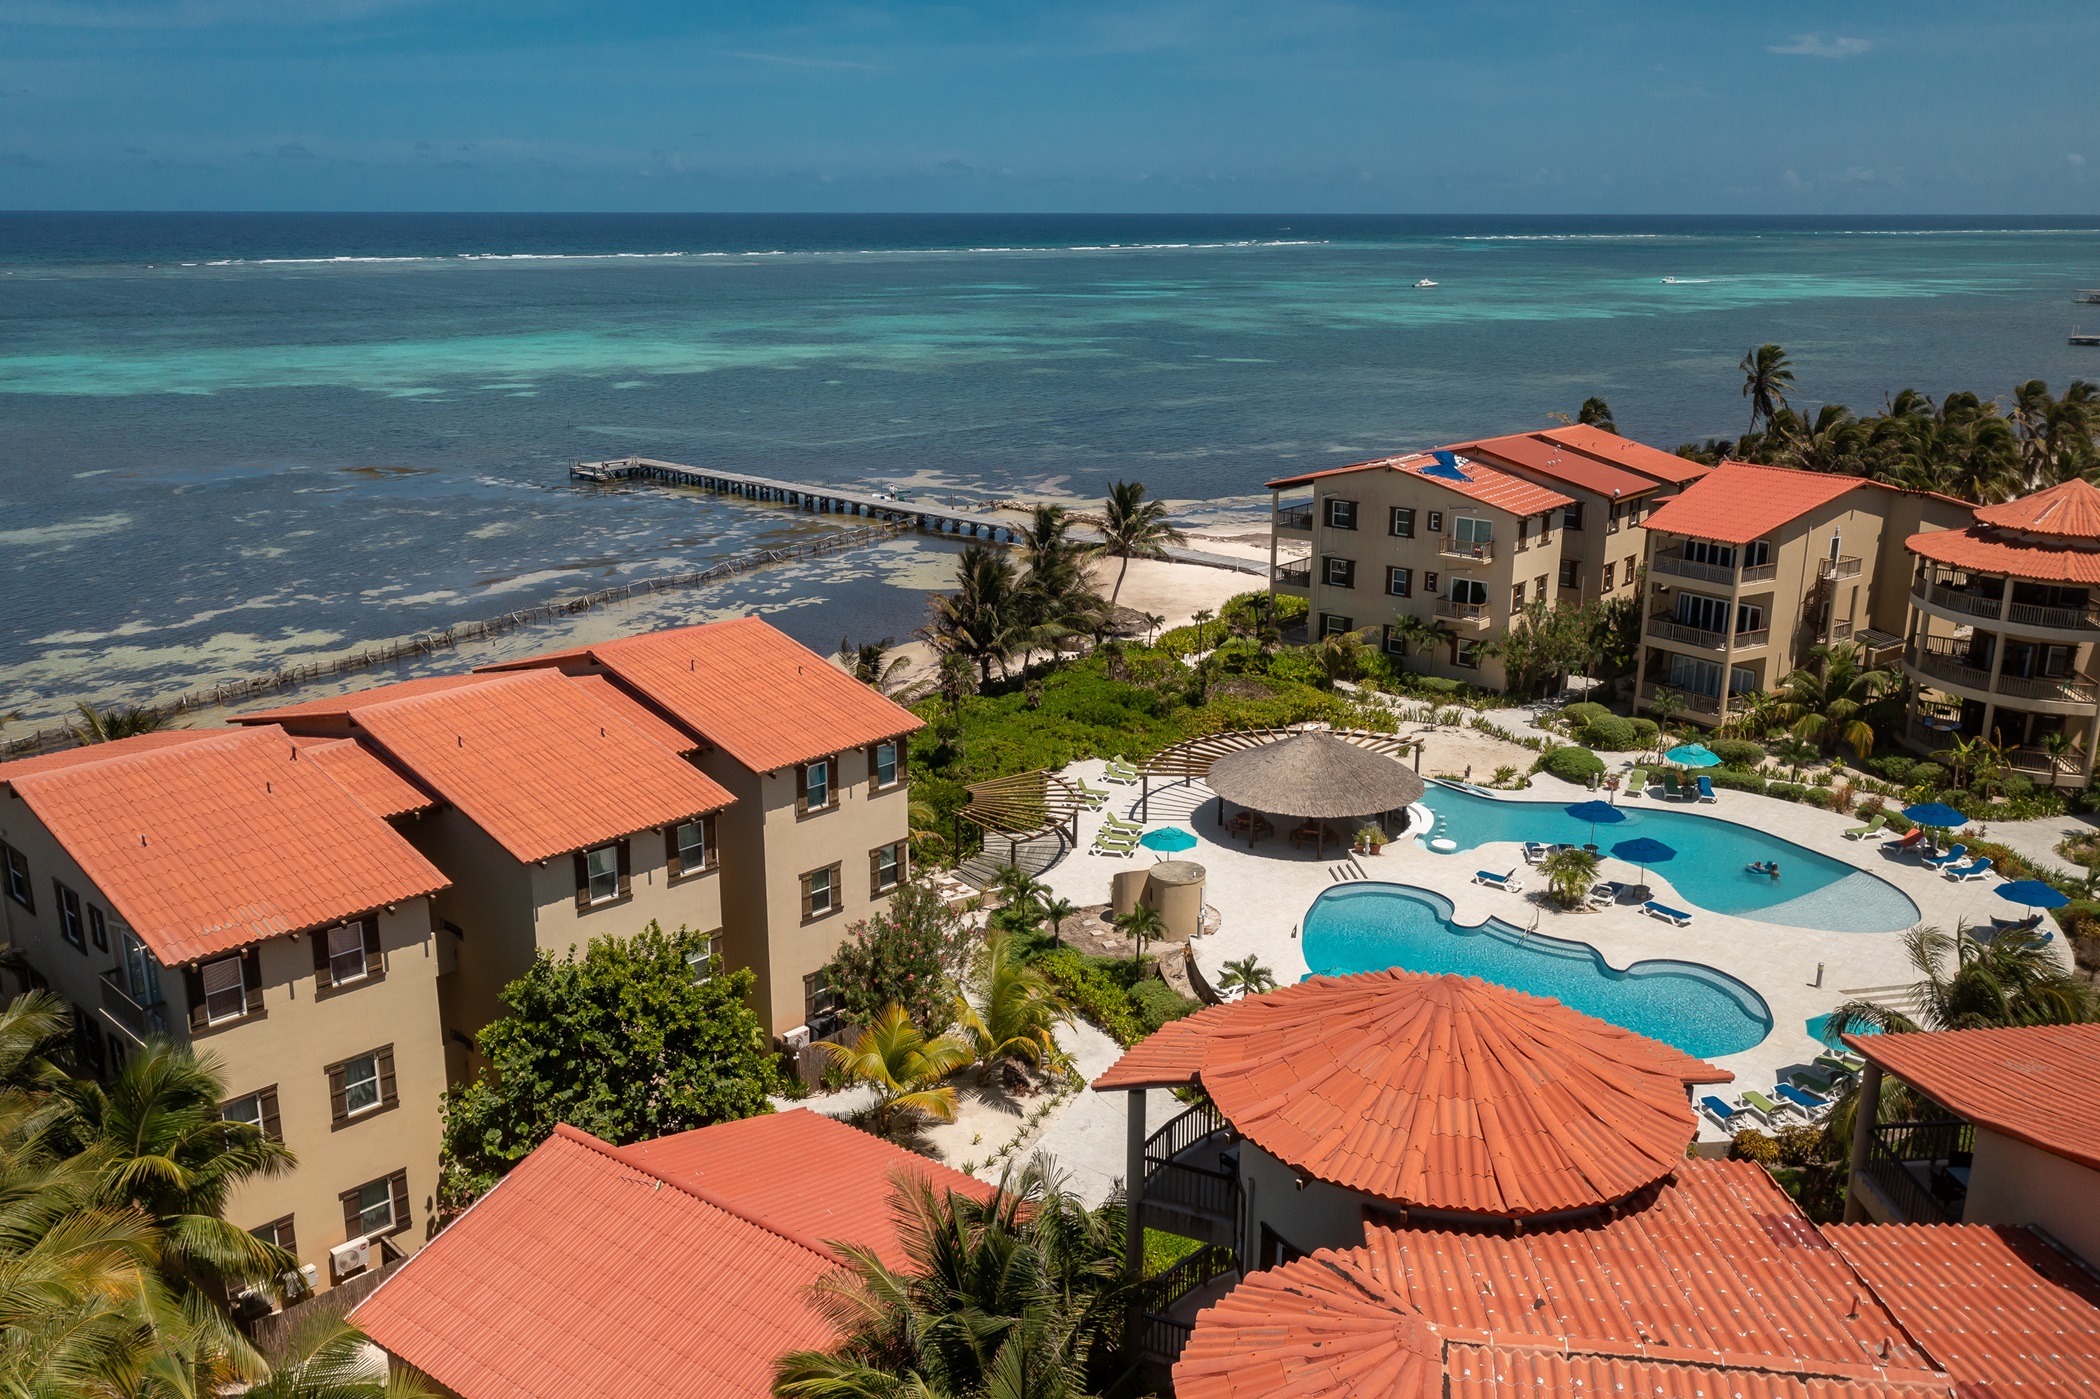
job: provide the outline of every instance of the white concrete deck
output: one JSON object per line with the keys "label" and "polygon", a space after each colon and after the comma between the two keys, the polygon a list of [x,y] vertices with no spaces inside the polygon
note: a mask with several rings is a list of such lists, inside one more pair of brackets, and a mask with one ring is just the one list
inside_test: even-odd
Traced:
{"label": "white concrete deck", "polygon": [[[1473,925],[1495,915],[1546,935],[1589,944],[1618,970],[1648,959],[1686,960],[1711,966],[1750,985],[1765,999],[1775,1023],[1760,1045],[1716,1061],[1738,1076],[1724,1098],[1747,1088],[1769,1092],[1781,1070],[1810,1062],[1818,1051],[1805,1023],[1848,999],[1846,991],[1909,984],[1917,979],[1904,953],[1902,932],[1852,933],[1791,928],[1708,911],[1677,895],[1664,868],[1647,871],[1656,898],[1694,914],[1690,928],[1676,928],[1628,907],[1567,914],[1470,882],[1476,869],[1524,869],[1519,845],[1495,842],[1449,856],[1430,854],[1410,838],[1358,862],[1372,878],[1431,889],[1453,902],[1457,921]],[[1199,846],[1173,857],[1198,861],[1208,869],[1207,899],[1223,916],[1219,932],[1198,940],[1194,956],[1213,982],[1226,962],[1253,954],[1286,985],[1308,973],[1298,937],[1303,917],[1316,897],[1335,882],[1329,869],[1342,859],[1330,845],[1325,859],[1292,847],[1282,834],[1251,849],[1216,826],[1216,799],[1200,786],[1153,792],[1150,826],[1181,825],[1198,836]],[[1992,894],[1997,878],[1957,884],[1914,860],[1884,857],[1877,842],[1846,841],[1841,834],[1860,820],[1753,794],[1723,791],[1715,804],[1667,803],[1685,814],[1753,826],[1854,865],[1900,887],[1921,908],[1923,920],[1951,933],[1959,920],[1987,924],[1991,915],[2018,915],[2019,908]],[[1096,813],[1082,816],[1081,849],[1042,876],[1055,893],[1082,905],[1105,902],[1112,873],[1155,856],[1147,850],[1122,858],[1084,854],[1102,818]],[[1583,801],[1593,794],[1540,773],[1518,800]],[[1110,810],[1134,820],[1139,788],[1111,786]],[[1066,770],[1105,786],[1102,762],[1084,762]],[[1604,877],[1632,878],[1635,871],[1607,858]],[[1630,807],[1663,805],[1661,797],[1621,798]],[[1527,891],[1543,888],[1543,878],[1526,870]],[[1702,1134],[1715,1141],[1721,1134],[1702,1118]]]}

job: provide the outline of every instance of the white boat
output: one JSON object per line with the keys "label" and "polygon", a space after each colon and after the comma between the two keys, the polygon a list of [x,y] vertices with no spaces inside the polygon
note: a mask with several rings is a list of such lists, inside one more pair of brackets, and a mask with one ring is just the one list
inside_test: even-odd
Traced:
{"label": "white boat", "polygon": [[1439,285],[1436,281],[1426,278],[1421,278],[1412,285],[1417,288],[1434,288]]}
{"label": "white boat", "polygon": [[1678,284],[1680,279],[1673,276],[1665,276],[1660,279],[1661,284],[1668,285],[1673,285]]}

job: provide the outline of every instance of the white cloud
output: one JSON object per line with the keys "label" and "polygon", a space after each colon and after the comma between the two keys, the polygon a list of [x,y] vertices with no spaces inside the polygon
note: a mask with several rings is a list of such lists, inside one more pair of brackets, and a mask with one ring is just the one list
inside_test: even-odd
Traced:
{"label": "white cloud", "polygon": [[1797,36],[1791,43],[1768,46],[1768,51],[1776,54],[1806,56],[1828,59],[1838,59],[1856,56],[1870,51],[1874,46],[1870,40],[1854,37],[1825,37],[1818,32]]}
{"label": "white cloud", "polygon": [[2083,154],[2075,152],[2067,154],[2066,158],[2068,163],[2075,167],[2079,167],[2085,165],[2085,158]]}

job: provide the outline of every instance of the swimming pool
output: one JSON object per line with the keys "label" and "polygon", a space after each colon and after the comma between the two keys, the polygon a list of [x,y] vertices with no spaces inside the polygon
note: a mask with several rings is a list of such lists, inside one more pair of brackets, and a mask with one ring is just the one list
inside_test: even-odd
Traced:
{"label": "swimming pool", "polygon": [[[1683,899],[1701,908],[1786,926],[1841,932],[1882,932],[1906,930],[1921,919],[1915,903],[1897,887],[1854,866],[1759,829],[1639,800],[1618,803],[1626,821],[1594,827],[1568,814],[1564,803],[1496,799],[1432,783],[1421,801],[1438,817],[1432,836],[1454,839],[1462,852],[1490,842],[1598,843],[1608,858],[1604,877],[1626,879],[1638,872],[1609,856],[1611,846],[1641,835],[1660,840],[1677,851],[1674,859],[1650,869],[1669,882]],[[1746,864],[1776,860],[1782,872],[1778,879],[1747,873]]]}
{"label": "swimming pool", "polygon": [[1715,969],[1694,963],[1662,960],[1638,962],[1623,972],[1612,969],[1590,946],[1527,933],[1492,918],[1477,928],[1455,925],[1451,902],[1430,891],[1398,884],[1354,883],[1327,890],[1314,903],[1303,924],[1303,950],[1313,974],[1350,974],[1396,967],[1411,971],[1470,975],[1520,991],[1554,997],[1570,1007],[1708,1059],[1752,1048],[1769,1035],[1774,1021],[1765,1002],[1751,987]]}

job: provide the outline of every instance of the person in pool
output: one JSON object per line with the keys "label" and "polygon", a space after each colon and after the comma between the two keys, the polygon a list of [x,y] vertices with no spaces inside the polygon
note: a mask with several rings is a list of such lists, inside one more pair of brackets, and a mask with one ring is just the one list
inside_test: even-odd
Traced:
{"label": "person in pool", "polygon": [[1774,879],[1779,877],[1779,867],[1775,860],[1765,862],[1754,862],[1747,866],[1748,871],[1764,875]]}

